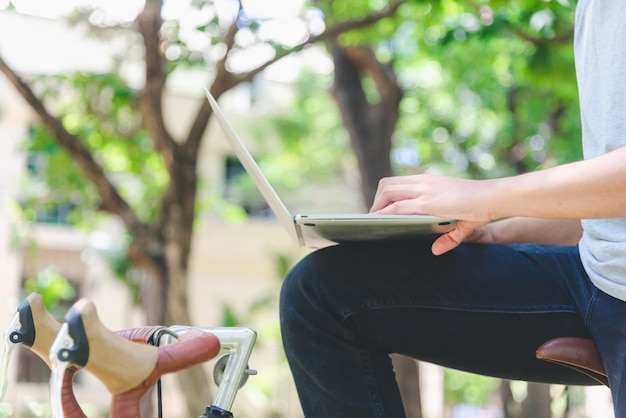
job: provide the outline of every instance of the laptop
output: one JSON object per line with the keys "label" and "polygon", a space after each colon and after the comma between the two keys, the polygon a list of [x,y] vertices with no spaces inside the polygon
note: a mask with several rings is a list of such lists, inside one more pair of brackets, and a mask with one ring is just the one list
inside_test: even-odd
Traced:
{"label": "laptop", "polygon": [[205,87],[205,93],[220,126],[242,165],[260,192],[277,219],[285,230],[299,245],[314,248],[318,248],[342,243],[384,241],[422,241],[431,239],[453,229],[457,220],[424,215],[340,214],[291,214],[260,169],[258,165],[210,92]]}

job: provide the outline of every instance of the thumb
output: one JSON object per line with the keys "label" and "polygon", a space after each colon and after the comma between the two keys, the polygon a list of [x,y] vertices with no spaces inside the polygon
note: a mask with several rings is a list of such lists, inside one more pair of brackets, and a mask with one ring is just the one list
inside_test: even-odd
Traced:
{"label": "thumb", "polygon": [[449,232],[438,237],[432,245],[431,250],[434,255],[439,256],[455,248],[459,245],[470,235],[475,231],[475,227],[468,225],[468,222],[463,221],[459,221],[456,226],[456,228]]}

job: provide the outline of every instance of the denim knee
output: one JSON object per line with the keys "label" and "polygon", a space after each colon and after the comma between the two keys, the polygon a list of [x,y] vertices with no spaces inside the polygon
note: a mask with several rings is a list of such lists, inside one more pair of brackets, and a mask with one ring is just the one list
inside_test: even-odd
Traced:
{"label": "denim knee", "polygon": [[289,271],[283,282],[280,294],[280,309],[281,323],[286,320],[297,310],[301,309],[310,304],[312,285],[317,279],[316,268],[317,263],[313,260],[317,258],[316,252],[308,255],[304,258]]}
{"label": "denim knee", "polygon": [[322,316],[322,312],[330,314],[334,291],[333,284],[338,282],[337,256],[333,255],[335,246],[329,248],[316,251],[308,255],[301,260],[290,271],[283,282],[280,294],[280,323],[283,334],[299,331],[309,327]]}
{"label": "denim knee", "polygon": [[283,334],[290,329],[295,311],[299,308],[304,306],[307,298],[303,289],[307,287],[305,283],[311,279],[308,267],[307,257],[306,257],[289,271],[282,284],[279,301],[279,308],[281,328],[283,329]]}

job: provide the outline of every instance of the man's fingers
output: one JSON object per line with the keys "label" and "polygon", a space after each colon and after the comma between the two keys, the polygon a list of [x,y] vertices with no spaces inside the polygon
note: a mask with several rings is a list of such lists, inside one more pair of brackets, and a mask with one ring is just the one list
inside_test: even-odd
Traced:
{"label": "man's fingers", "polygon": [[463,242],[464,242],[467,237],[471,235],[480,224],[473,222],[458,221],[455,229],[437,238],[431,248],[432,253],[437,256],[445,253],[455,248]]}
{"label": "man's fingers", "polygon": [[404,215],[423,214],[416,211],[416,205],[414,200],[400,200],[398,201],[394,201],[389,203],[381,209],[374,211],[369,212],[372,213],[381,214],[398,215]]}
{"label": "man's fingers", "polygon": [[455,238],[451,236],[451,233],[447,233],[436,239],[431,248],[432,253],[436,256],[441,255],[457,247],[462,241],[457,241]]}
{"label": "man's fingers", "polygon": [[370,212],[377,212],[391,204],[396,202],[415,197],[415,187],[414,178],[410,176],[402,176],[398,177],[383,178],[380,182]]}

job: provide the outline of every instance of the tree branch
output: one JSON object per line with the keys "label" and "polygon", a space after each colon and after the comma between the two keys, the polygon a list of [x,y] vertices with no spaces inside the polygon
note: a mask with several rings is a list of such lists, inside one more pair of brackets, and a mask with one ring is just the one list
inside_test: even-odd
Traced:
{"label": "tree branch", "polygon": [[21,95],[37,114],[45,125],[55,137],[60,145],[67,151],[83,171],[88,179],[93,183],[100,198],[103,209],[121,217],[128,229],[135,230],[143,226],[132,209],[119,193],[115,187],[106,176],[101,166],[94,160],[90,151],[85,146],[79,137],[70,133],[65,129],[60,121],[49,113],[39,98],[37,98],[31,89],[7,64],[0,55],[0,69]]}
{"label": "tree branch", "polygon": [[[532,44],[537,45],[542,42],[548,40],[549,42],[561,45],[570,44],[573,39],[573,31],[568,31],[552,38],[547,38],[530,34],[525,32],[521,28],[513,26],[510,21],[507,26],[507,28],[512,35]],[[492,9],[486,4],[482,4],[473,0],[464,0],[467,4],[477,15],[481,15],[482,9],[485,7]]]}
{"label": "tree branch", "polygon": [[345,53],[361,72],[370,76],[374,81],[381,97],[381,105],[390,106],[389,112],[396,110],[403,95],[403,92],[397,82],[397,78],[392,66],[389,64],[381,63],[376,57],[375,53],[371,48],[356,46],[345,47]]}
{"label": "tree branch", "polygon": [[145,86],[139,100],[139,109],[142,115],[144,125],[149,131],[158,151],[162,156],[170,174],[175,171],[176,151],[176,144],[164,123],[162,104],[163,93],[166,79],[165,64],[160,48],[160,32],[162,24],[161,14],[162,0],[147,0],[143,10],[136,19],[139,29],[144,41],[146,70]]}
{"label": "tree branch", "polygon": [[319,35],[313,36],[291,49],[276,54],[272,59],[261,65],[257,68],[246,73],[236,76],[236,84],[244,82],[250,81],[258,74],[279,60],[292,53],[301,51],[304,47],[318,42],[336,39],[340,35],[349,31],[369,26],[385,18],[393,15],[404,2],[404,0],[399,0],[383,10],[373,14],[369,15],[362,19],[358,20],[353,20],[340,23],[327,29]]}
{"label": "tree branch", "polygon": [[[210,89],[213,96],[216,100],[232,85],[233,79],[232,74],[227,70],[226,65],[227,59],[235,44],[235,38],[239,28],[238,23],[238,19],[236,19],[229,27],[225,39],[226,51],[223,58],[216,63],[216,75],[213,84]],[[211,109],[206,100],[204,100],[201,105],[197,115],[193,122],[189,131],[185,145],[188,153],[197,153],[211,113]],[[241,4],[240,2],[238,16],[241,11]]]}
{"label": "tree branch", "polygon": [[[224,67],[224,72],[219,72],[210,88],[211,92],[216,99],[226,91],[242,83],[251,81],[257,75],[281,59],[293,53],[301,51],[304,47],[318,42],[335,39],[340,35],[349,31],[369,26],[387,17],[392,16],[406,0],[397,0],[386,8],[380,11],[367,16],[362,19],[343,22],[328,28],[319,35],[309,37],[308,39],[288,50],[277,51],[273,58],[254,69],[238,75],[234,75],[226,70],[225,64],[228,57],[228,52],[217,65],[218,69]],[[210,105],[204,99],[199,109],[191,129],[187,137],[187,142],[195,144],[198,146],[205,131],[211,115]],[[228,50],[232,49],[233,44],[231,44]],[[234,41],[235,31],[232,35]]]}

